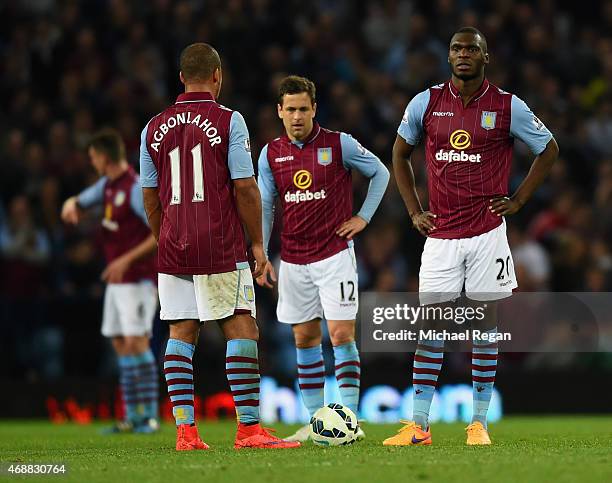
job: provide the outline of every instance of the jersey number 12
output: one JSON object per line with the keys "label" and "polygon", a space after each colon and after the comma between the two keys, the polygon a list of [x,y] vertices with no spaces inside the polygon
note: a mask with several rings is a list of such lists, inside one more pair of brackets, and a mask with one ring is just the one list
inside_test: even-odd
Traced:
{"label": "jersey number 12", "polygon": [[[204,201],[204,188],[203,169],[201,144],[199,143],[191,149],[193,165],[193,176],[194,188],[192,202],[200,202]],[[170,162],[171,186],[171,198],[170,205],[181,204],[181,189],[180,150],[178,146],[169,152]]]}

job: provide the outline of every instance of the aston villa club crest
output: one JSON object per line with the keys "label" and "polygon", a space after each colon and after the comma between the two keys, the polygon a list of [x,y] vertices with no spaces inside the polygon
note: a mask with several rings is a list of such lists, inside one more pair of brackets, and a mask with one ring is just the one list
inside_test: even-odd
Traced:
{"label": "aston villa club crest", "polygon": [[244,288],[244,293],[245,299],[249,302],[253,302],[255,299],[254,289],[252,285],[245,285]]}
{"label": "aston villa club crest", "polygon": [[126,198],[126,193],[123,191],[118,191],[115,196],[114,200],[114,204],[116,207],[120,207],[125,202]]}
{"label": "aston villa club crest", "polygon": [[325,166],[331,164],[332,160],[332,149],[331,147],[328,147],[324,148],[318,148],[317,150],[317,154],[318,164]]}
{"label": "aston villa club crest", "polygon": [[496,120],[496,118],[497,112],[483,111],[481,117],[481,127],[486,130],[491,130],[495,128]]}

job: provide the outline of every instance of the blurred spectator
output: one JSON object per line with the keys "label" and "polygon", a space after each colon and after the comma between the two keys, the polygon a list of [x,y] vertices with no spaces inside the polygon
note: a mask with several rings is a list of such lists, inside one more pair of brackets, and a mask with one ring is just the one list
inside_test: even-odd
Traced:
{"label": "blurred spectator", "polygon": [[551,270],[549,256],[543,246],[537,242],[528,238],[525,233],[513,225],[509,225],[508,230],[508,237],[517,276],[520,291],[546,291],[549,287],[550,272]]}
{"label": "blurred spectator", "polygon": [[0,253],[2,257],[2,292],[12,299],[24,298],[39,295],[43,288],[44,272],[50,256],[50,247],[48,238],[44,231],[35,224],[28,199],[24,196],[17,196],[10,203],[6,222],[0,230]]}

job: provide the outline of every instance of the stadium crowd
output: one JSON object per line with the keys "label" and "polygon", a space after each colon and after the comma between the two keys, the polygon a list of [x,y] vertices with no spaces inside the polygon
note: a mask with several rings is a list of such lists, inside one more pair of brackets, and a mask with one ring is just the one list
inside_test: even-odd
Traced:
{"label": "stadium crowd", "polygon": [[[94,213],[81,228],[67,228],[58,217],[62,201],[95,180],[85,149],[89,136],[103,126],[116,126],[125,138],[130,161],[137,167],[140,133],[149,118],[172,102],[181,89],[177,73],[179,51],[193,41],[209,41],[221,53],[225,76],[220,102],[242,112],[250,129],[255,163],[261,146],[281,133],[282,126],[276,114],[275,91],[278,80],[289,73],[309,76],[317,84],[318,121],[326,127],[350,133],[388,164],[398,123],[410,98],[423,89],[448,79],[447,44],[452,33],[463,24],[477,26],[487,37],[491,58],[488,79],[525,100],[556,137],[562,153],[549,179],[518,215],[508,220],[510,240],[521,291],[611,291],[612,279],[612,1],[601,1],[593,11],[578,4],[551,0],[518,3],[507,0],[362,1],[228,0],[194,1],[146,0],[27,0],[0,5],[0,309],[0,374],[52,378],[67,374],[104,372],[104,361],[90,355],[105,353],[98,333],[103,286],[99,277],[104,265],[98,243],[99,223]],[[373,223],[356,241],[361,291],[417,291],[422,237],[412,228],[393,179]],[[276,344],[269,366],[284,367],[278,361],[294,358],[290,329],[275,323],[275,304],[272,292],[258,291],[258,307],[264,345]],[[528,171],[532,158],[524,145],[516,145],[511,192]],[[424,200],[425,181],[423,149],[418,149],[412,161]],[[367,181],[355,175],[356,207],[367,191]],[[278,253],[278,236],[273,236],[272,257]]]}

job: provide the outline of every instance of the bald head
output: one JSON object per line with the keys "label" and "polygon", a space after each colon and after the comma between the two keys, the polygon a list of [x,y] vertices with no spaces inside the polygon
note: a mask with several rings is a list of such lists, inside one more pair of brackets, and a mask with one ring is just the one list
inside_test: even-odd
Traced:
{"label": "bald head", "polygon": [[219,54],[211,45],[204,43],[195,43],[186,47],[182,52],[180,56],[180,69],[185,83],[204,83],[210,81],[214,73],[217,69],[221,70],[221,64]]}

